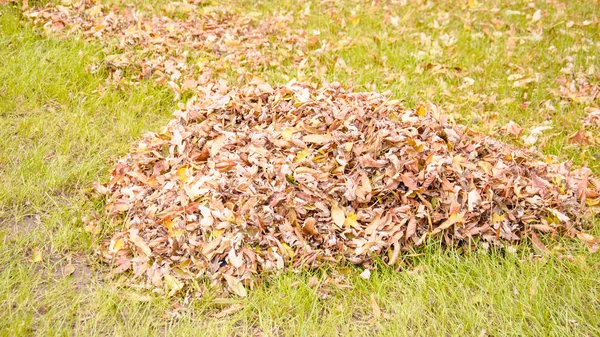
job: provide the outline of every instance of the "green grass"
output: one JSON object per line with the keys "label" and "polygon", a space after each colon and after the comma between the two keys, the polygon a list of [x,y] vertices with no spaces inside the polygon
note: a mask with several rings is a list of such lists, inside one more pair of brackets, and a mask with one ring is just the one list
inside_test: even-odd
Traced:
{"label": "green grass", "polygon": [[[103,70],[92,74],[88,68],[102,58],[105,52],[101,44],[47,36],[21,18],[16,7],[0,6],[0,232],[0,335],[119,335],[289,335],[524,336],[600,336],[600,255],[591,253],[578,241],[564,240],[550,244],[551,253],[539,257],[525,245],[519,246],[516,254],[480,250],[468,253],[440,249],[434,241],[418,252],[419,256],[405,257],[398,272],[379,264],[369,280],[361,279],[356,268],[341,268],[270,276],[246,298],[216,299],[213,293],[188,305],[181,298],[169,299],[140,290],[121,287],[122,281],[108,278],[108,270],[93,257],[94,237],[86,232],[81,220],[93,206],[86,195],[92,182],[106,178],[111,161],[124,154],[132,143],[144,132],[164,126],[176,104],[168,89],[146,82],[117,87]],[[599,9],[595,2],[570,3],[563,9],[539,2],[534,9],[524,2],[487,1],[473,7],[437,3],[384,6],[349,1],[341,4],[312,2],[308,16],[300,18],[307,5],[272,2],[234,4],[239,11],[258,11],[260,16],[275,12],[291,12],[297,18],[293,25],[320,32],[320,40],[339,46],[320,53],[308,53],[308,67],[300,72],[301,79],[313,82],[338,81],[363,89],[391,90],[409,106],[428,100],[438,103],[457,120],[481,131],[497,134],[498,128],[512,118],[527,129],[549,119],[555,128],[540,136],[539,148],[546,153],[590,165],[596,174],[600,173],[596,147],[569,144],[567,137],[581,127],[584,106],[594,105],[563,101],[552,94],[570,55],[577,71],[599,70]],[[300,75],[292,63],[260,74],[274,84]],[[516,72],[539,75],[539,81],[516,89],[506,77]],[[540,23],[543,33],[540,41],[530,41],[533,14],[538,7],[545,11]],[[459,69],[436,73],[426,69],[429,62]],[[337,277],[351,288],[328,287],[324,282]],[[435,45],[445,33],[457,39],[451,46]],[[375,319],[370,298],[373,294],[384,316]],[[225,318],[217,315],[231,304],[242,308]],[[388,22],[387,16],[398,16],[401,21],[398,28]],[[344,60],[348,68],[334,67],[338,56]],[[76,269],[70,276],[63,273],[69,262]],[[472,86],[463,86],[465,75],[475,80]],[[319,280],[319,286],[308,287],[312,276]],[[32,262],[36,251],[42,253],[40,262]],[[500,19],[506,24],[496,27],[491,19]],[[504,137],[507,141],[521,145],[521,140]],[[566,22],[575,21],[575,25],[567,29]],[[314,71],[325,66],[323,75]],[[507,14],[509,9],[523,14]],[[162,1],[155,1],[157,11]]]}

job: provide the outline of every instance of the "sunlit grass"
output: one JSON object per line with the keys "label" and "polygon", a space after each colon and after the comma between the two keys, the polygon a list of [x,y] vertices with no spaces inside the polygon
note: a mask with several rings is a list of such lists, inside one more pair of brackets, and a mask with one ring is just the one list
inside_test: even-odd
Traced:
{"label": "sunlit grass", "polygon": [[[18,8],[0,5],[0,241],[0,335],[258,335],[271,335],[516,336],[591,336],[600,335],[600,258],[576,241],[565,239],[549,245],[551,253],[540,257],[524,244],[514,253],[478,250],[468,253],[440,249],[434,242],[404,259],[398,272],[379,264],[368,280],[361,279],[359,269],[334,267],[328,270],[270,275],[244,299],[217,300],[211,293],[191,304],[119,285],[123,283],[107,277],[108,270],[93,257],[94,239],[84,231],[81,219],[91,206],[85,193],[93,181],[106,178],[111,161],[122,155],[144,131],[160,129],[176,105],[168,89],[147,82],[116,89],[102,69],[93,75],[88,68],[103,57],[102,45],[73,39],[63,40],[43,35],[20,17]],[[597,149],[567,143],[567,137],[580,128],[585,104],[569,102],[561,104],[553,94],[567,56],[573,57],[575,66],[585,70],[597,64],[599,24],[578,25],[585,20],[597,20],[599,11],[595,2],[570,4],[562,11],[540,2],[535,9],[522,2],[489,2],[474,9],[464,5],[410,3],[393,7],[392,14],[369,2],[312,2],[307,16],[301,16],[308,5],[289,2],[235,3],[238,12],[295,13],[295,25],[320,33],[320,41],[335,45],[346,38],[353,43],[319,53],[307,54],[309,66],[299,72],[293,64],[270,70],[261,75],[274,84],[296,77],[310,82],[337,81],[366,90],[389,90],[412,106],[428,100],[438,103],[457,120],[479,130],[501,136],[487,121],[496,114],[500,126],[512,119],[528,129],[550,119],[555,128],[540,137],[541,150],[581,164],[583,158],[598,174]],[[540,79],[523,88],[514,88],[507,77],[517,71],[540,74]],[[543,39],[529,42],[531,16],[538,8],[546,11],[542,19]],[[428,40],[439,42],[443,33],[456,37],[451,46],[440,46],[440,55]],[[326,281],[339,276],[350,288],[327,287]],[[425,68],[429,63],[458,69],[435,73]],[[239,305],[239,310],[220,318],[221,310]],[[396,15],[401,20],[397,27],[389,23],[385,16]],[[381,317],[375,318],[371,295],[382,311]],[[65,275],[65,267],[70,263],[76,267],[72,275]],[[506,24],[498,28],[490,21],[497,17]],[[34,250],[40,251],[41,262],[32,262]],[[443,29],[434,28],[447,16],[448,20]],[[502,136],[509,141],[521,145],[521,140]],[[472,85],[464,86],[466,76],[474,80]],[[565,29],[569,19],[579,24]],[[548,111],[546,100],[557,109]],[[476,10],[497,7],[499,11]],[[323,75],[314,70],[324,66]],[[491,30],[483,33],[484,22]],[[338,66],[340,57],[347,67]],[[513,48],[509,38],[517,38]],[[586,159],[579,155],[587,149]]]}

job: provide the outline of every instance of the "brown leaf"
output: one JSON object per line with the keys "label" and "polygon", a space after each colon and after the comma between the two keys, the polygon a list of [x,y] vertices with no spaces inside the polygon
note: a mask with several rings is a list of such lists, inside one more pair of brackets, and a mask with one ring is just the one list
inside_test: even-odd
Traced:
{"label": "brown leaf", "polygon": [[129,231],[129,240],[136,246],[140,249],[145,256],[152,256],[152,252],[148,245],[147,244],[142,238],[138,236],[138,230],[134,229],[133,229]]}
{"label": "brown leaf", "polygon": [[508,134],[512,135],[516,137],[520,137],[524,130],[524,129],[519,126],[518,124],[511,120],[502,128],[507,134]]}
{"label": "brown leaf", "polygon": [[572,143],[583,145],[587,145],[594,144],[594,139],[590,132],[588,132],[583,130],[579,130],[568,138],[569,142]]}
{"label": "brown leaf", "polygon": [[401,176],[402,181],[405,186],[412,190],[418,190],[419,188],[413,175],[409,173],[403,173]]}
{"label": "brown leaf", "polygon": [[534,248],[536,248],[537,251],[541,253],[545,253],[549,250],[546,247],[539,238],[534,232],[529,232],[532,243]]}
{"label": "brown leaf", "polygon": [[218,313],[213,316],[216,318],[223,318],[231,315],[237,312],[242,309],[243,309],[243,305],[239,303],[238,303],[231,305],[226,308],[222,310]]}
{"label": "brown leaf", "polygon": [[580,240],[586,244],[591,253],[595,253],[600,247],[600,238],[596,238],[588,233],[579,232],[578,231],[577,236]]}
{"label": "brown leaf", "polygon": [[370,301],[373,312],[374,317],[375,319],[379,319],[381,316],[381,311],[379,306],[375,298],[375,295],[372,293],[370,296]]}
{"label": "brown leaf", "polygon": [[307,285],[310,288],[315,288],[319,283],[319,279],[315,276],[313,276],[309,278]]}
{"label": "brown leaf", "polygon": [[303,227],[303,231],[311,235],[318,235],[318,232],[315,227],[316,221],[316,219],[310,217],[306,219]]}
{"label": "brown leaf", "polygon": [[416,233],[416,229],[417,223],[415,217],[411,217],[408,223],[406,233],[406,238],[409,239]]}
{"label": "brown leaf", "polygon": [[195,89],[198,85],[198,82],[195,80],[190,78],[183,81],[182,85],[182,89],[187,90]]}
{"label": "brown leaf", "polygon": [[241,297],[243,297],[247,296],[247,291],[242,283],[236,278],[232,276],[226,274],[222,274],[225,279],[230,290],[237,295]]}
{"label": "brown leaf", "polygon": [[74,273],[75,269],[74,265],[72,263],[68,263],[63,269],[63,274],[64,276],[68,276]]}

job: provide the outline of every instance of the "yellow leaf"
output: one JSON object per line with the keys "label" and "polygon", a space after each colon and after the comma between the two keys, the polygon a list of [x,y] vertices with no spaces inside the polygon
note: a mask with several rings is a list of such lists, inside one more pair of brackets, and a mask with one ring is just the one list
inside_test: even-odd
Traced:
{"label": "yellow leaf", "polygon": [[226,280],[228,286],[232,292],[241,297],[243,297],[247,296],[247,292],[243,284],[235,277],[231,276],[227,274],[223,274],[223,276]]}
{"label": "yellow leaf", "polygon": [[183,283],[179,280],[173,276],[169,274],[165,274],[164,277],[165,282],[169,288],[170,290],[169,294],[173,295],[178,291],[183,288]]}
{"label": "yellow leaf", "polygon": [[217,230],[213,230],[212,233],[212,238],[214,239],[219,237],[224,233],[224,229],[221,229]]}
{"label": "yellow leaf", "polygon": [[168,235],[169,237],[173,236],[173,221],[171,220],[165,220],[167,221],[163,221],[162,225],[168,230]]}
{"label": "yellow leaf", "polygon": [[357,220],[357,216],[354,212],[350,212],[347,216],[344,222],[344,225],[347,227],[351,227],[355,229],[360,229],[359,224]]}
{"label": "yellow leaf", "polygon": [[181,167],[181,168],[177,170],[176,174],[179,179],[182,183],[186,183],[189,180],[187,174],[187,167]]}
{"label": "yellow leaf", "polygon": [[112,251],[117,252],[123,248],[125,244],[123,239],[118,239],[116,241],[115,239],[112,249]]}
{"label": "yellow leaf", "polygon": [[32,256],[31,258],[33,263],[36,263],[42,261],[42,254],[39,248],[36,247],[32,249]]}
{"label": "yellow leaf", "polygon": [[438,227],[433,230],[432,234],[435,234],[442,231],[443,230],[447,229],[453,225],[457,223],[461,223],[464,222],[464,212],[462,213],[455,213],[453,214],[445,221]]}
{"label": "yellow leaf", "polygon": [[586,199],[586,204],[589,206],[596,206],[600,204],[600,198],[596,198],[594,199]]}
{"label": "yellow leaf", "polygon": [[191,264],[191,260],[186,260],[184,261],[179,264],[179,268],[184,269],[186,269]]}
{"label": "yellow leaf", "polygon": [[282,138],[287,141],[290,141],[296,131],[296,129],[292,128],[285,128],[281,133]]}
{"label": "yellow leaf", "polygon": [[295,256],[295,252],[294,251],[290,246],[285,243],[282,242],[281,245],[285,254],[286,255],[291,258],[293,258]]}
{"label": "yellow leaf", "polygon": [[425,117],[427,114],[426,110],[423,106],[419,106],[416,112],[417,116],[421,117]]}
{"label": "yellow leaf", "polygon": [[498,213],[493,213],[492,218],[492,223],[494,223],[494,224],[505,220],[506,219],[504,215],[496,214]]}
{"label": "yellow leaf", "polygon": [[489,163],[484,161],[480,161],[478,164],[483,171],[488,175],[491,175],[492,173],[492,165]]}
{"label": "yellow leaf", "polygon": [[303,160],[307,157],[309,156],[310,152],[308,150],[304,149],[300,151],[296,154],[296,161],[298,162]]}

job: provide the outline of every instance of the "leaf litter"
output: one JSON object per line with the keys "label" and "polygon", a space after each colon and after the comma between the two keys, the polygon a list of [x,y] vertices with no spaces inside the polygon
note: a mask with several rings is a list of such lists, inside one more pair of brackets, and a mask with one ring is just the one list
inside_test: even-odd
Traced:
{"label": "leaf litter", "polygon": [[[594,252],[600,241],[584,231],[600,202],[600,182],[588,168],[574,168],[531,150],[519,149],[449,121],[435,104],[409,109],[387,95],[373,92],[352,92],[335,83],[318,88],[293,81],[275,88],[257,78],[257,73],[289,61],[302,65],[307,47],[316,43],[301,30],[288,28],[292,16],[273,16],[257,21],[251,17],[174,1],[165,7],[167,14],[185,17],[173,20],[166,15],[148,17],[132,8],[111,8],[88,0],[64,5],[30,10],[25,14],[54,34],[82,33],[83,38],[109,40],[112,52],[103,60],[117,82],[124,80],[124,70],[135,69],[129,80],[134,82],[150,78],[173,89],[177,98],[184,90],[192,90],[196,96],[174,113],[175,117],[162,132],[146,134],[127,156],[116,163],[108,184],[94,186],[107,200],[106,209],[109,220],[119,226],[101,245],[100,252],[105,261],[115,265],[114,273],[128,273],[131,282],[177,295],[201,277],[232,294],[245,296],[260,273],[290,268],[295,269],[347,262],[366,267],[361,276],[368,279],[374,258],[395,266],[401,253],[423,244],[428,237],[435,236],[451,247],[476,240],[501,247],[527,238],[537,250],[546,250],[538,234],[563,235],[579,238]],[[570,81],[559,79],[559,97],[589,103],[597,100],[597,86],[583,80]],[[251,83],[235,88],[218,79],[225,70],[236,68],[239,83]],[[512,121],[504,130],[518,138],[524,131]],[[597,123],[597,112],[591,107],[585,123],[592,126]],[[536,143],[538,129],[530,131],[524,143]],[[530,83],[517,76],[515,86]]]}
{"label": "leaf litter", "polygon": [[[91,68],[92,73],[104,68],[110,73],[112,82],[121,86],[145,80],[152,80],[173,90],[176,100],[187,91],[196,92],[198,88],[213,80],[229,76],[236,78],[241,83],[247,83],[262,73],[287,62],[300,63],[308,44],[304,30],[291,28],[289,23],[294,20],[292,15],[271,15],[259,20],[251,15],[234,13],[216,6],[205,6],[184,2],[173,2],[166,4],[157,15],[145,13],[133,7],[112,7],[94,1],[82,0],[64,6],[50,4],[42,8],[33,8],[25,12],[26,16],[48,33],[63,36],[75,35],[87,40],[100,40],[110,47],[104,49],[105,57]],[[227,74],[231,69],[235,69],[232,74]]]}
{"label": "leaf litter", "polygon": [[591,247],[599,241],[583,231],[599,201],[600,182],[588,168],[572,169],[569,165],[532,151],[517,148],[450,122],[435,105],[410,109],[382,94],[371,92],[349,92],[336,83],[317,89],[305,84],[292,82],[284,86],[251,85],[240,88],[217,85],[206,89],[205,96],[175,112],[175,117],[160,133],[147,133],[128,155],[117,162],[108,183],[96,188],[107,196],[106,209],[111,220],[122,225],[101,247],[103,257],[119,266],[119,271],[132,271],[137,282],[176,292],[197,278],[206,278],[240,296],[245,296],[259,273],[290,268],[313,268],[324,264],[348,262],[370,268],[374,257],[394,265],[398,254],[423,244],[427,237],[438,236],[445,244],[454,246],[476,238],[488,244],[500,246],[529,238],[540,245],[538,233],[560,234],[580,238]]}

